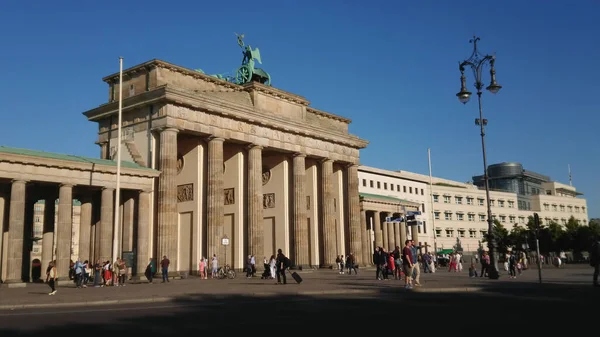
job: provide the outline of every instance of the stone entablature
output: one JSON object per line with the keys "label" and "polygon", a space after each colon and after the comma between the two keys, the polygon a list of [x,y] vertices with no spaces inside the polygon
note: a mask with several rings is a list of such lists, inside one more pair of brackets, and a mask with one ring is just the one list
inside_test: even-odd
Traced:
{"label": "stone entablature", "polygon": [[[28,181],[33,181],[76,185],[114,188],[116,183],[115,178],[117,166],[101,165],[94,163],[84,163],[55,159],[16,154],[3,153],[0,157],[0,178]],[[154,186],[154,178],[160,175],[159,171],[143,168],[135,168],[121,167],[121,188],[125,189],[144,190],[152,190]]]}

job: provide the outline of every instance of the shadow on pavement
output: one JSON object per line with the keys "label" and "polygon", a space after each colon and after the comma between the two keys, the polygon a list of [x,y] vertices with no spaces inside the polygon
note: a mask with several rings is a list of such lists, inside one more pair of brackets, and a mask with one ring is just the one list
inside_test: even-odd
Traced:
{"label": "shadow on pavement", "polygon": [[[538,319],[552,312],[559,312],[560,322],[576,322],[580,321],[582,307],[592,307],[600,298],[600,288],[554,284],[509,283],[479,284],[480,292],[444,292],[437,288],[421,288],[415,291],[408,291],[399,286],[375,285],[367,287],[347,282],[348,294],[308,296],[295,295],[261,296],[192,295],[180,297],[169,303],[62,308],[0,312],[0,336],[25,336],[81,334],[86,335],[126,334],[130,335],[159,336],[212,333],[243,334],[276,333],[278,328],[284,328],[285,334],[316,334],[330,331],[350,334],[384,332],[386,326],[397,325],[401,328],[405,322],[410,322],[410,330],[417,334],[443,333],[444,337],[451,336],[463,336],[476,332],[472,328],[493,325],[501,329],[509,324],[511,330],[517,327],[535,327],[536,333],[555,332],[556,325],[549,323],[540,324]],[[370,289],[369,294],[352,291]],[[451,323],[453,317],[458,318],[456,324]]]}

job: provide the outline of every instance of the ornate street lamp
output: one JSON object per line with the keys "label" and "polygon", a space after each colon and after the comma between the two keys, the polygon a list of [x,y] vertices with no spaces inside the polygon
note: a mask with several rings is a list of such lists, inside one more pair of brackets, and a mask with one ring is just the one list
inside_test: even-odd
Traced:
{"label": "ornate street lamp", "polygon": [[475,119],[475,124],[480,127],[481,135],[483,157],[484,175],[484,179],[487,202],[487,215],[488,229],[487,233],[490,261],[490,267],[488,273],[489,279],[499,279],[499,274],[496,256],[496,244],[493,232],[493,223],[489,187],[485,141],[485,130],[488,120],[483,118],[481,98],[482,92],[484,85],[482,81],[482,73],[484,66],[489,64],[491,80],[490,85],[485,88],[493,94],[497,94],[502,87],[496,82],[495,70],[494,66],[495,62],[495,55],[487,55],[483,56],[477,49],[477,42],[481,39],[475,36],[469,42],[473,44],[473,52],[469,58],[459,63],[459,68],[461,75],[461,90],[456,95],[461,103],[466,104],[469,100],[472,94],[466,87],[466,78],[464,74],[466,66],[470,67],[473,72],[475,79],[475,87],[477,90],[479,109],[479,118]]}

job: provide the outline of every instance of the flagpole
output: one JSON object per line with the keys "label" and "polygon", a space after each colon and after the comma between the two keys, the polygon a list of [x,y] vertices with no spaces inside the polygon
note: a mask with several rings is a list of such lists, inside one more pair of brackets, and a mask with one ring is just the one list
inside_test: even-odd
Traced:
{"label": "flagpole", "polygon": [[432,175],[431,154],[430,148],[428,148],[428,160],[429,172],[430,192],[431,210],[432,222],[434,241],[434,254],[437,254],[437,240],[435,226],[434,202],[433,197],[433,192]]}
{"label": "flagpole", "polygon": [[113,231],[113,243],[112,262],[116,261],[118,253],[119,231],[118,232],[119,226],[118,225],[119,221],[120,209],[120,184],[121,162],[121,141],[122,113],[122,92],[123,64],[123,57],[119,57],[119,64],[120,68],[119,77],[119,95],[118,112],[117,157],[116,189],[115,196],[114,218]]}

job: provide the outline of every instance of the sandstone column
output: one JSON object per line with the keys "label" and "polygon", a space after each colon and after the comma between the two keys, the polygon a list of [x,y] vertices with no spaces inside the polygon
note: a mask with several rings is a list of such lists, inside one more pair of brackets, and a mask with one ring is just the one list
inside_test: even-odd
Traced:
{"label": "sandstone column", "polygon": [[[385,221],[383,222],[382,223],[382,247],[388,250],[388,239],[389,234],[388,231],[388,223],[389,222]],[[386,216],[387,218],[387,213],[384,213]]]}
{"label": "sandstone column", "polygon": [[43,224],[42,247],[42,277],[45,277],[45,269],[48,266],[49,262],[53,261],[55,252],[54,245],[55,216],[55,198],[48,198],[44,200],[44,217]]}
{"label": "sandstone column", "polygon": [[130,194],[126,194],[126,196],[124,199],[123,210],[122,231],[122,235],[121,252],[132,251],[134,239],[133,240],[134,228],[135,200]]}
{"label": "sandstone column", "polygon": [[111,188],[103,188],[101,196],[101,206],[100,225],[96,233],[98,237],[97,241],[99,249],[97,259],[99,259],[103,262],[108,261],[112,261],[113,228],[114,214],[114,198],[115,190]]}
{"label": "sandstone column", "polygon": [[360,205],[359,190],[358,165],[350,165],[347,169],[348,188],[347,193],[349,209],[348,216],[349,214],[350,244],[350,250],[359,266],[363,264],[362,232],[362,226]]}
{"label": "sandstone column", "polygon": [[375,235],[375,247],[383,247],[383,237],[381,219],[381,215],[379,211],[374,211],[373,222],[374,229]]}
{"label": "sandstone column", "polygon": [[0,185],[0,282],[4,281],[5,277],[4,278],[5,273],[4,272],[7,267],[4,261],[5,256],[3,256],[4,249],[4,245],[8,244],[4,241],[5,235],[4,228],[6,228],[6,214],[8,214],[8,210],[6,206],[8,205],[8,197],[4,193],[3,189]]}
{"label": "sandstone column", "polygon": [[26,186],[26,182],[22,180],[13,180],[11,187],[11,192],[9,212],[9,229],[7,247],[7,269],[6,278],[7,282],[18,283],[23,282],[23,266],[24,232],[25,210]]}
{"label": "sandstone column", "polygon": [[418,233],[419,227],[418,225],[414,225],[412,226],[411,227],[411,238],[414,242],[416,246],[417,245],[419,244],[419,237]]}
{"label": "sandstone column", "polygon": [[372,252],[370,251],[368,241],[371,238],[367,230],[367,221],[366,212],[363,208],[360,211],[361,240],[362,256],[363,261],[362,266],[366,266],[371,264],[371,256]]}
{"label": "sandstone column", "polygon": [[149,262],[150,255],[149,252],[149,245],[151,228],[150,227],[150,216],[149,209],[151,200],[149,191],[143,191],[139,192],[138,205],[137,234],[136,245],[137,243],[137,262],[136,275],[143,275],[145,271],[145,268]]}
{"label": "sandstone column", "polygon": [[[248,160],[248,237],[247,241],[248,255],[254,255],[257,260],[264,254],[264,232],[263,217],[262,186],[262,147],[257,145],[252,145],[249,147]],[[217,238],[217,244],[220,245],[220,238]],[[209,250],[209,259],[211,254]]]}
{"label": "sandstone column", "polygon": [[175,272],[177,268],[178,224],[177,201],[177,185],[176,181],[177,169],[177,135],[179,130],[175,128],[166,128],[161,131],[160,136],[160,145],[159,162],[161,174],[159,178],[158,191],[158,228],[157,232],[158,252],[157,261],[161,260],[163,256],[167,256],[170,261],[170,265],[169,270]]}
{"label": "sandstone column", "polygon": [[387,223],[388,233],[388,242],[387,244],[389,248],[387,248],[391,251],[393,251],[395,247],[395,238],[394,227],[394,223],[390,221],[390,222]]}
{"label": "sandstone column", "polygon": [[323,266],[328,267],[334,266],[337,254],[335,223],[335,214],[332,177],[333,173],[333,160],[329,159],[322,160],[322,172],[321,179],[322,193],[323,217],[322,221],[323,243],[324,247],[323,252]]}
{"label": "sandstone column", "polygon": [[56,258],[56,265],[58,278],[63,280],[68,279],[70,266],[71,256],[72,226],[73,221],[72,216],[73,202],[72,195],[73,185],[62,184],[59,189],[58,220],[56,233],[57,237]]}
{"label": "sandstone column", "polygon": [[86,260],[92,261],[91,246],[90,248],[91,242],[92,214],[92,200],[88,195],[82,198],[81,203],[79,235],[79,247],[78,256],[82,262]]}
{"label": "sandstone column", "polygon": [[100,158],[103,159],[110,159],[108,155],[109,152],[108,145],[110,143],[106,142],[98,142],[100,143],[96,143],[100,146]]}
{"label": "sandstone column", "polygon": [[211,138],[208,142],[208,152],[207,211],[207,225],[208,229],[207,244],[207,258],[209,259],[216,253],[221,265],[225,263],[224,254],[226,249],[221,245],[221,240],[224,234],[223,224],[224,212],[224,192],[223,153],[224,138]]}
{"label": "sandstone column", "polygon": [[306,168],[305,161],[306,155],[304,154],[298,153],[293,156],[293,181],[294,197],[293,201],[294,209],[293,217],[294,221],[294,251],[295,265],[299,268],[306,267],[310,264],[309,257],[309,235],[306,210],[307,210],[306,199],[306,178],[305,174]]}
{"label": "sandstone column", "polygon": [[[400,239],[401,243],[400,247],[402,248],[405,246],[405,242],[407,239],[407,231],[406,220],[405,221],[400,223],[399,225],[400,231]],[[406,219],[406,214],[403,214],[403,217]]]}
{"label": "sandstone column", "polygon": [[400,231],[402,227],[402,223],[400,222],[394,222],[394,233],[396,245],[400,247],[401,250],[403,247],[403,243],[401,239]]}

